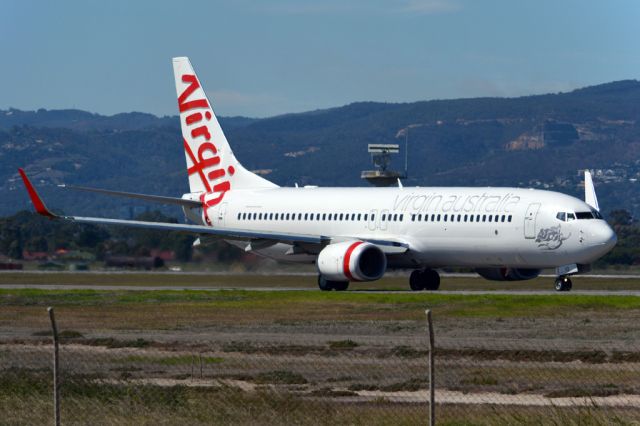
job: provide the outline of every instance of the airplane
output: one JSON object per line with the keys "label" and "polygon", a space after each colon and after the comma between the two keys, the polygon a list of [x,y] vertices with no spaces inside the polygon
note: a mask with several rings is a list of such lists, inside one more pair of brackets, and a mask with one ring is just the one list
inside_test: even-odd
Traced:
{"label": "airplane", "polygon": [[178,197],[158,196],[61,184],[64,188],[181,206],[190,224],[164,223],[77,216],[58,216],[48,209],[23,170],[19,171],[36,211],[49,218],[87,224],[129,226],[159,230],[188,232],[197,236],[194,246],[221,239],[250,252],[281,261],[317,264],[319,288],[324,291],[347,291],[350,282],[379,280],[390,269],[412,270],[409,280],[410,290],[437,290],[441,284],[438,269],[446,267],[472,268],[485,279],[501,281],[533,280],[544,269],[555,268],[555,290],[568,291],[572,288],[571,275],[590,271],[590,264],[610,251],[617,242],[616,234],[601,216],[591,174],[585,170],[585,201],[557,192],[521,188],[477,187],[403,187],[399,180],[398,187],[281,187],[246,169],[235,157],[202,86],[187,57],[172,58],[190,192]]}

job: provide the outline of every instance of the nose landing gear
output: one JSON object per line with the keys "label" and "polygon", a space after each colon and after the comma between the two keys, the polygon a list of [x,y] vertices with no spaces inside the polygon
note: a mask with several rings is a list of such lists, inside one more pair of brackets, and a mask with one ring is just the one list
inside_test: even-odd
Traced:
{"label": "nose landing gear", "polygon": [[572,287],[572,283],[571,279],[567,276],[560,276],[556,278],[554,286],[556,291],[563,292],[570,291]]}
{"label": "nose landing gear", "polygon": [[433,291],[438,289],[440,284],[440,278],[438,272],[432,269],[427,269],[423,270],[415,270],[411,273],[410,278],[410,286],[411,290],[415,291],[426,290]]}

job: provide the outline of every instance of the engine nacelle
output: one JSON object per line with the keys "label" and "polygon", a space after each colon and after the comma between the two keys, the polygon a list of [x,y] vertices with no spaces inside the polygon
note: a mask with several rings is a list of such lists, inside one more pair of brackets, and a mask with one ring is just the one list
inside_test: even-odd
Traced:
{"label": "engine nacelle", "polygon": [[497,281],[512,281],[529,280],[538,277],[541,271],[540,269],[514,268],[479,268],[475,270],[479,275],[488,280]]}
{"label": "engine nacelle", "polygon": [[372,281],[380,279],[386,271],[387,263],[386,256],[380,248],[373,244],[360,241],[347,241],[328,245],[319,254],[317,260],[317,267],[320,274],[328,280],[337,281]]}

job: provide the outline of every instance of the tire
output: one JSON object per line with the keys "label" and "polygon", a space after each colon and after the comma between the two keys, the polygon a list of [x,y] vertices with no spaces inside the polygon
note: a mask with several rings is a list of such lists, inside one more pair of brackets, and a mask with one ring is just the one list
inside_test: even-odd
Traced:
{"label": "tire", "polygon": [[424,289],[424,282],[423,275],[422,271],[416,270],[415,270],[411,273],[410,277],[409,282],[411,290],[416,291],[420,291]]}
{"label": "tire", "polygon": [[331,291],[333,288],[333,281],[326,280],[322,275],[318,275],[318,285],[321,291]]}
{"label": "tire", "polygon": [[349,281],[331,281],[333,288],[337,291],[343,291],[347,290],[349,285]]}
{"label": "tire", "polygon": [[558,277],[555,282],[554,287],[556,291],[562,292],[566,292],[571,290],[572,288],[572,282],[570,278],[568,277]]}
{"label": "tire", "polygon": [[555,290],[559,292],[562,291],[563,291],[563,286],[562,279],[560,278],[556,278],[554,285]]}
{"label": "tire", "polygon": [[422,273],[422,277],[424,285],[424,289],[430,291],[435,291],[439,289],[440,283],[440,277],[437,271],[432,269],[428,269]]}

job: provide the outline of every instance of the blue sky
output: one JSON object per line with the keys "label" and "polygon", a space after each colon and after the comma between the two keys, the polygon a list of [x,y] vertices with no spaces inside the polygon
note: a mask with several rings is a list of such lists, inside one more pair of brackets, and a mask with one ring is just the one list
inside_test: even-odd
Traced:
{"label": "blue sky", "polygon": [[590,1],[566,0],[511,1],[507,0],[334,0],[206,1],[198,2],[101,0],[68,1],[2,0],[0,18],[0,109],[75,108],[106,114],[139,110],[160,115],[177,113],[171,62],[172,56],[189,56],[218,114],[261,117],[338,106],[357,101],[409,102],[418,100],[486,96],[511,96],[562,91],[615,80],[640,78],[640,1],[631,0]]}

